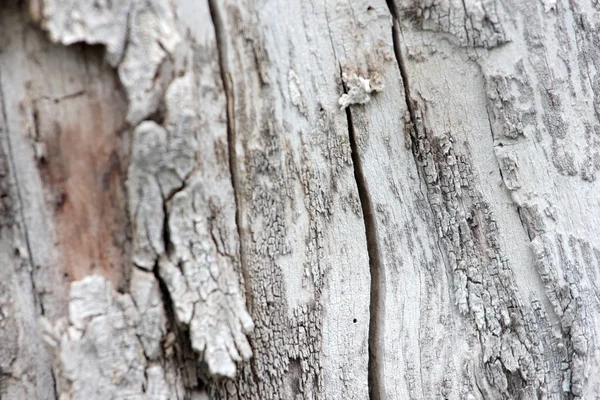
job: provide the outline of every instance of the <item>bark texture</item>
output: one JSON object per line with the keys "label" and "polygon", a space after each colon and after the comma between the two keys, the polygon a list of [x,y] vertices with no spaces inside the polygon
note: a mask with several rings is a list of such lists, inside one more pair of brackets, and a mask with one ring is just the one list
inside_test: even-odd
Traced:
{"label": "bark texture", "polygon": [[593,399],[600,395],[600,102],[600,6],[593,0],[303,0],[120,0],[116,1],[34,0],[0,5],[0,287],[0,399],[430,399]]}

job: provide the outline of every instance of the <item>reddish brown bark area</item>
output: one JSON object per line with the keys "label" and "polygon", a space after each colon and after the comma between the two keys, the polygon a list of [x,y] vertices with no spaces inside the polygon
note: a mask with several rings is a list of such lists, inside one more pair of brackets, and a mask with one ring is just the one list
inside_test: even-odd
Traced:
{"label": "reddish brown bark area", "polygon": [[[126,132],[125,115],[127,103],[119,85],[115,71],[103,62],[101,49],[81,45],[67,49],[67,55],[73,58],[61,72],[57,80],[56,71],[53,75],[54,82],[30,82],[31,108],[39,166],[47,192],[47,198],[53,208],[58,240],[65,275],[71,280],[78,280],[92,273],[101,273],[107,277],[118,287],[124,284],[126,268],[129,262],[129,241],[125,186],[129,137]],[[54,68],[44,58],[31,54],[41,69]]]}

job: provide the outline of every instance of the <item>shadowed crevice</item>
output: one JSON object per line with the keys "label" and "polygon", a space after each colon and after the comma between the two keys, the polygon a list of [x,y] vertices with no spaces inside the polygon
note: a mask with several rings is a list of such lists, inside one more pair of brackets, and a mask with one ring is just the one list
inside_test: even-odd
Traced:
{"label": "shadowed crevice", "polygon": [[15,163],[12,142],[11,133],[10,133],[5,101],[6,97],[3,89],[1,71],[0,72],[0,110],[5,127],[4,132],[6,139],[8,161],[12,172],[12,176],[14,180],[19,212],[20,221],[22,225],[22,232],[28,253],[27,258],[30,265],[29,273],[32,287],[32,291],[34,298],[34,303],[39,309],[41,317],[45,315],[44,306],[39,291],[36,287],[36,280],[34,275],[35,267],[33,259],[33,254],[29,237],[27,223],[23,208],[23,197]]}
{"label": "shadowed crevice", "polygon": [[[224,25],[219,4],[219,0],[207,0],[212,21],[215,31],[215,36],[218,54],[219,67],[222,83],[226,98],[227,135],[228,149],[228,160],[235,205],[235,218],[239,244],[239,253],[240,271],[242,275],[246,305],[246,309],[251,317],[253,314],[253,294],[250,276],[244,251],[244,242],[243,238],[241,202],[240,200],[241,192],[241,185],[239,174],[238,158],[236,145],[237,137],[237,132],[235,122],[235,96],[232,77],[228,64],[228,44],[226,38],[226,29]],[[251,358],[248,362],[251,373],[251,379],[255,382],[262,375],[258,374],[255,358]],[[252,338],[247,337],[252,348]]]}
{"label": "shadowed crevice", "polygon": [[218,53],[219,65],[223,88],[225,92],[226,98],[227,133],[228,149],[228,159],[235,204],[235,215],[239,244],[240,267],[244,283],[246,306],[248,313],[252,316],[253,304],[252,292],[250,278],[244,254],[243,243],[243,236],[240,206],[240,185],[238,161],[236,146],[237,135],[235,123],[235,98],[231,74],[227,65],[228,55],[228,49],[227,42],[224,37],[226,34],[219,8],[218,0],[208,0],[208,3],[212,21],[215,29],[215,34]]}
{"label": "shadowed crevice", "polygon": [[[408,132],[411,138],[411,151],[415,164],[417,174],[419,178],[419,189],[423,198],[429,206],[430,211],[434,216],[434,207],[431,200],[427,186],[425,176],[420,158],[419,141],[419,132],[422,128],[422,121],[418,116],[417,102],[413,103],[408,76],[408,75],[401,48],[401,41],[400,37],[401,33],[396,6],[393,0],[387,0],[387,4],[392,18],[392,35],[393,47],[404,90],[404,98],[410,120],[410,126]],[[451,271],[445,260],[444,253],[440,244],[441,238],[438,237],[434,242],[439,253],[446,272]],[[425,190],[420,186],[425,183]],[[423,377],[423,370],[419,371]],[[419,335],[421,334],[419,329]]]}
{"label": "shadowed crevice", "polygon": [[[409,85],[408,76],[402,54],[400,44],[400,28],[398,20],[397,11],[393,0],[387,0],[387,4],[391,15],[393,24],[392,27],[392,36],[394,52],[401,76],[405,94],[405,98],[407,109],[409,113],[413,129],[411,133],[413,147],[417,144],[416,139],[417,120],[415,111],[411,101],[410,87]],[[415,153],[415,149],[413,148],[413,153]]]}
{"label": "shadowed crevice", "polygon": [[384,325],[385,273],[382,264],[378,240],[376,219],[359,153],[358,144],[352,118],[350,107],[346,107],[346,112],[354,173],[357,188],[361,205],[365,229],[370,270],[370,306],[368,344],[368,383],[370,400],[380,400],[385,398],[384,375],[384,369],[383,357],[385,352],[384,345]]}

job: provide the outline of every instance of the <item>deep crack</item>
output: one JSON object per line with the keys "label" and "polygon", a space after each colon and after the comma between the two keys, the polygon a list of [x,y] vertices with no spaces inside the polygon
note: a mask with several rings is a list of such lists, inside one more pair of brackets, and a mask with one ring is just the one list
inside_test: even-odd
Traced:
{"label": "deep crack", "polygon": [[8,158],[15,183],[15,190],[19,205],[19,214],[21,221],[25,242],[28,254],[27,257],[30,265],[30,269],[29,273],[31,281],[32,290],[34,298],[34,304],[38,306],[42,316],[44,316],[45,312],[42,300],[39,292],[36,287],[35,270],[35,264],[33,258],[33,254],[28,232],[28,230],[24,210],[24,202],[14,157],[14,153],[8,122],[6,107],[5,96],[2,84],[2,76],[0,70],[0,103],[3,121],[4,119]]}
{"label": "deep crack", "polygon": [[244,283],[246,306],[248,313],[252,316],[253,304],[252,290],[249,273],[246,267],[245,258],[243,248],[243,234],[240,207],[241,209],[240,194],[240,182],[238,174],[239,169],[237,161],[235,115],[235,102],[232,79],[227,64],[227,56],[228,52],[227,43],[224,38],[225,32],[217,0],[208,0],[208,3],[213,24],[215,29],[215,33],[218,55],[221,78],[226,97],[227,134],[228,148],[228,159],[235,204],[235,217],[239,243],[239,249],[240,267]]}
{"label": "deep crack", "polygon": [[[226,37],[226,29],[223,22],[218,0],[207,0],[210,12],[211,19],[215,30],[215,37],[218,54],[218,59],[221,79],[226,98],[227,139],[228,145],[228,157],[231,180],[235,204],[235,218],[239,244],[239,263],[243,281],[246,306],[247,312],[251,317],[253,313],[253,294],[250,276],[246,261],[243,245],[244,242],[243,237],[241,205],[240,197],[241,195],[241,185],[239,175],[238,159],[236,146],[237,134],[235,123],[235,97],[233,83],[230,71],[228,65],[228,49]],[[254,382],[259,379],[260,375],[257,369],[255,358],[251,358],[248,362],[251,373],[251,378]],[[247,337],[252,348],[252,337]]]}
{"label": "deep crack", "polygon": [[[346,107],[346,112],[352,159],[355,179],[360,201],[365,229],[370,270],[370,308],[368,342],[368,383],[370,400],[379,400],[385,397],[384,377],[383,362],[385,352],[384,345],[384,329],[385,273],[382,263],[378,240],[376,219],[361,161],[351,113],[351,107]],[[347,92],[345,85],[343,89]]]}

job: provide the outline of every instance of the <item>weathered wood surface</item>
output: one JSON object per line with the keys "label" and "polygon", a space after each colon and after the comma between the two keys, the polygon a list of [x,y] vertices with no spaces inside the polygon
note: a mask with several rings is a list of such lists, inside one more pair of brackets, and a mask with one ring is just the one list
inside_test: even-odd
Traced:
{"label": "weathered wood surface", "polygon": [[600,127],[597,97],[600,11],[594,1],[530,0],[251,1],[127,0],[118,1],[32,0],[27,4],[7,1],[0,10],[0,308],[0,398],[91,399],[122,398],[183,399],[405,399],[598,398],[600,391],[600,186]]}

